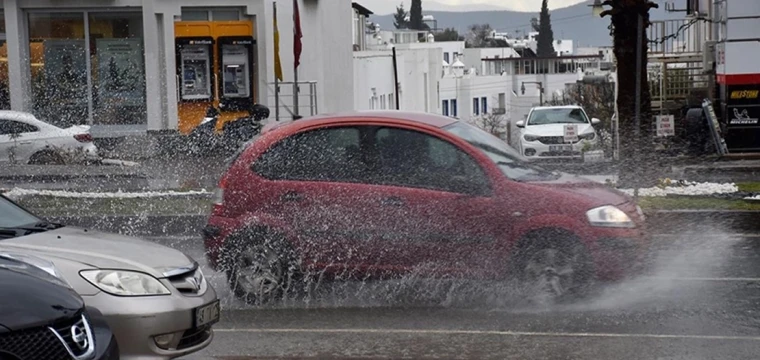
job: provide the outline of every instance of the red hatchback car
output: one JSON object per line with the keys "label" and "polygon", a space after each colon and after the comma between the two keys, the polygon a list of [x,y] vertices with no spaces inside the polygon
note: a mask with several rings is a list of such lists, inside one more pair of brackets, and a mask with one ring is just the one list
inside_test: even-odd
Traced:
{"label": "red hatchback car", "polygon": [[321,116],[266,127],[259,137],[242,148],[233,159],[216,192],[213,212],[203,232],[208,259],[215,269],[225,272],[235,295],[250,303],[261,303],[281,296],[307,276],[366,279],[402,276],[407,273],[486,280],[514,279],[548,290],[555,298],[577,293],[596,279],[619,279],[640,264],[648,244],[643,215],[631,198],[608,187],[574,176],[550,172],[534,166],[501,140],[467,123],[439,115],[393,111],[371,111]]}

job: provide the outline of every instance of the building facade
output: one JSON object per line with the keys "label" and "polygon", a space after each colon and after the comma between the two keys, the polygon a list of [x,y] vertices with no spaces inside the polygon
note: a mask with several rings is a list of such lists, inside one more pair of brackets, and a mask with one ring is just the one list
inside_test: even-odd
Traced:
{"label": "building facade", "polygon": [[[224,0],[213,2],[198,0],[84,0],[74,1],[38,0],[4,0],[1,32],[5,35],[0,54],[0,104],[3,108],[31,112],[56,125],[64,126],[88,124],[96,136],[111,137],[156,130],[188,132],[200,121],[209,106],[219,107],[223,120],[240,116],[252,102],[274,107],[274,0]],[[300,16],[302,51],[298,73],[299,89],[298,108],[294,108],[293,1],[279,0],[276,4],[284,80],[280,85],[280,113],[297,112],[305,116],[315,112],[345,111],[353,108],[352,88],[352,7],[348,0],[297,0]],[[340,91],[342,96],[329,96],[333,91]]]}

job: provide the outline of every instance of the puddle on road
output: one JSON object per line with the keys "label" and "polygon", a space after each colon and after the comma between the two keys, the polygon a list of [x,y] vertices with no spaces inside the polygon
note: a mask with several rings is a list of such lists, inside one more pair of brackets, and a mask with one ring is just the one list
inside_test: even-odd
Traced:
{"label": "puddle on road", "polygon": [[701,302],[719,302],[718,297],[710,300],[709,296],[722,296],[704,289],[718,285],[714,282],[684,279],[701,279],[721,277],[717,270],[728,262],[743,240],[729,234],[719,238],[713,231],[708,237],[695,234],[664,238],[660,238],[647,271],[642,276],[600,286],[593,296],[572,304],[548,304],[524,297],[514,284],[507,282],[476,283],[462,280],[435,281],[412,276],[397,280],[375,281],[353,281],[312,284],[306,292],[272,304],[258,307],[245,304],[230,293],[224,276],[218,273],[210,276],[225,309],[232,310],[263,308],[274,309],[396,307],[439,307],[465,309],[494,310],[518,313],[569,311],[604,311],[631,310],[643,307],[663,308],[682,307],[688,302],[697,299]]}

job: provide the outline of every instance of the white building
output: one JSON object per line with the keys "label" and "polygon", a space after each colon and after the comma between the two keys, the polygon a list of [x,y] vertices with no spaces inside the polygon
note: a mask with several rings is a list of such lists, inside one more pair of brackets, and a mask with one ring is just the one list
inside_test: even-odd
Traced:
{"label": "white building", "polygon": [[[510,47],[517,49],[530,49],[534,54],[537,50],[537,41],[539,33],[534,31],[530,32],[526,35],[521,37],[510,37],[505,33],[498,33],[493,31],[491,35],[492,38],[506,41]],[[574,40],[555,39],[553,42],[553,46],[558,56],[566,56],[575,54]]]}
{"label": "white building", "polygon": [[[187,132],[197,124],[208,106],[230,105],[222,109],[222,119],[237,117],[252,102],[274,107],[274,77],[273,2],[262,0],[220,0],[212,2],[200,0],[87,0],[69,1],[47,0],[6,0],[0,4],[4,20],[0,33],[11,34],[0,50],[0,86],[8,98],[2,107],[33,112],[58,125],[91,124],[94,133],[109,136],[154,130],[178,130]],[[304,114],[350,110],[354,106],[353,92],[339,89],[353,89],[353,71],[351,6],[348,0],[313,1],[298,0],[303,38],[298,78],[302,84],[298,112]],[[278,1],[277,12],[284,80],[280,88],[293,88],[294,71],[293,38],[293,1]],[[294,110],[294,98],[280,98],[280,113]],[[333,96],[337,89],[341,95]]]}

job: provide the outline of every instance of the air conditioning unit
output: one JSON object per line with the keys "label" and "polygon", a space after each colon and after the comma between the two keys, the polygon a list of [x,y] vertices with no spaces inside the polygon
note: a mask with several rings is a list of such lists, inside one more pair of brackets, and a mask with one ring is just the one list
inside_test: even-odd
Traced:
{"label": "air conditioning unit", "polygon": [[703,71],[711,71],[716,61],[716,47],[717,41],[708,41],[705,42],[702,54],[703,58]]}

